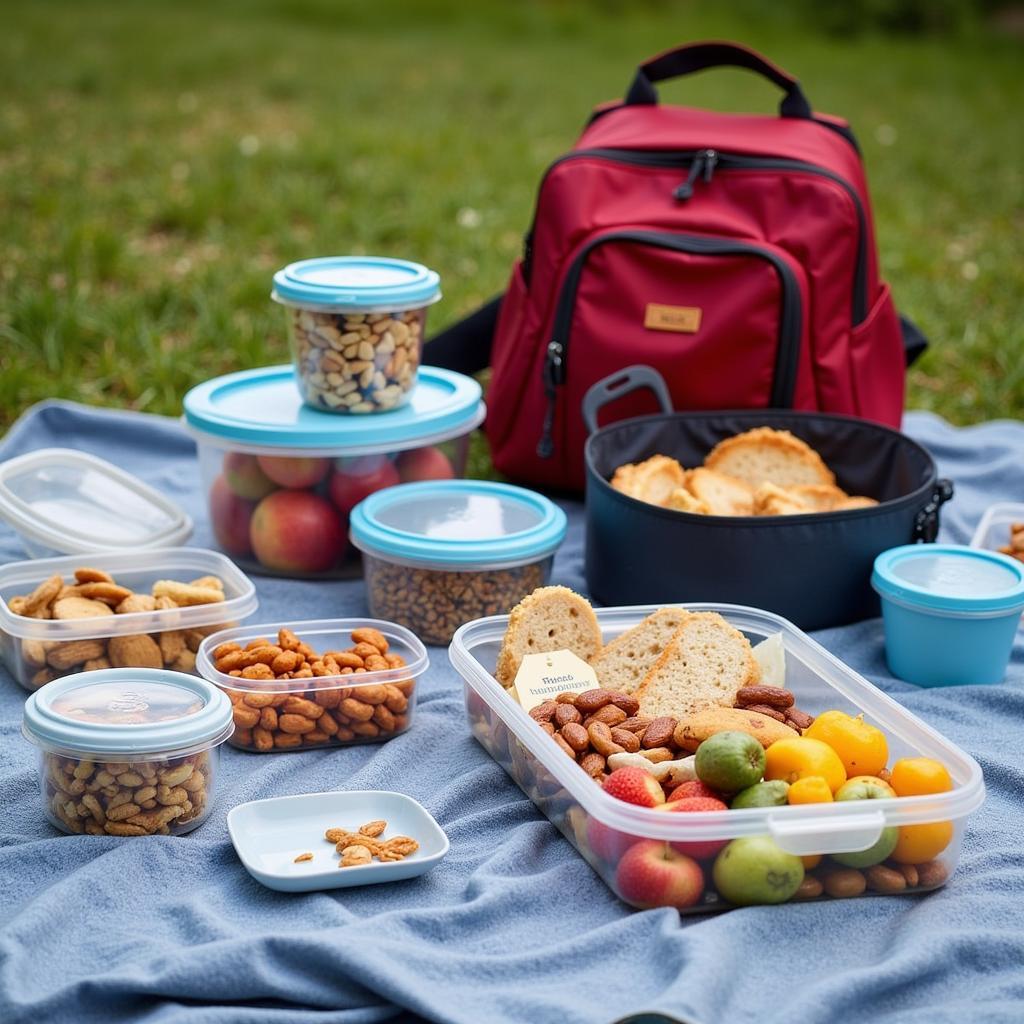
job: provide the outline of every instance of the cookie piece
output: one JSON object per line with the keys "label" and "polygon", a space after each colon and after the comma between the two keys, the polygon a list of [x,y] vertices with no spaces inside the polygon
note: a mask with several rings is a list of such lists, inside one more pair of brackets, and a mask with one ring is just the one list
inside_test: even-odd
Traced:
{"label": "cookie piece", "polygon": [[833,510],[838,504],[849,499],[847,493],[837,486],[824,484],[804,484],[794,486],[788,489],[789,493],[810,510],[820,512]]}
{"label": "cookie piece", "polygon": [[690,615],[684,608],[662,608],[647,617],[636,626],[622,633],[603,648],[590,662],[596,673],[601,687],[631,694],[641,683]]}
{"label": "cookie piece", "polygon": [[182,607],[222,602],[225,598],[223,590],[210,586],[198,586],[171,580],[159,580],[152,586],[152,594],[156,599],[167,598],[177,606]]}
{"label": "cookie piece", "polygon": [[24,598],[24,603],[18,614],[31,617],[42,617],[39,613],[49,608],[65,584],[60,574],[56,574],[39,584],[31,594]]}
{"label": "cookie piece", "polygon": [[566,649],[571,651],[585,661],[590,661],[601,650],[602,638],[600,626],[588,601],[568,588],[560,586],[550,586],[538,589],[521,601],[511,612],[508,626],[496,664],[495,677],[504,687],[512,686],[523,658],[526,654],[545,653]]}
{"label": "cookie piece", "polygon": [[654,717],[669,716],[677,718],[708,707],[732,708],[738,689],[759,681],[760,673],[748,639],[717,613],[704,612],[689,615],[634,694],[640,702],[639,714]]}
{"label": "cookie piece", "polygon": [[771,483],[764,483],[754,493],[754,514],[760,516],[769,516],[803,514],[807,514],[815,510],[806,506],[794,495],[793,491],[785,489]]}
{"label": "cookie piece", "polygon": [[53,604],[53,617],[59,619],[76,619],[107,616],[115,613],[105,602],[78,596],[64,597]]}
{"label": "cookie piece", "polygon": [[666,508],[693,514],[706,515],[711,514],[711,508],[706,502],[694,496],[683,487],[674,490],[665,503]]}
{"label": "cookie piece", "polygon": [[639,500],[658,505],[664,505],[674,490],[683,487],[686,477],[686,472],[677,460],[663,455],[655,455],[640,463],[621,466],[617,469],[610,483],[616,489]]}
{"label": "cookie piece", "polygon": [[725,731],[741,731],[753,736],[766,748],[778,740],[798,737],[800,733],[769,716],[756,712],[736,708],[714,707],[701,710],[687,716],[677,724],[673,738],[678,747],[694,753],[700,743],[712,735]]}
{"label": "cookie piece", "polygon": [[833,511],[849,510],[872,507],[878,504],[877,500],[864,496],[850,496],[839,502],[833,507]]}
{"label": "cookie piece", "polygon": [[754,514],[753,490],[743,481],[711,469],[700,467],[687,474],[686,488],[696,499],[704,503],[713,515],[736,516],[745,516]]}
{"label": "cookie piece", "polygon": [[724,440],[714,447],[704,461],[705,467],[744,481],[753,489],[767,482],[783,487],[807,484],[835,484],[834,476],[817,453],[803,441],[787,431],[760,427]]}

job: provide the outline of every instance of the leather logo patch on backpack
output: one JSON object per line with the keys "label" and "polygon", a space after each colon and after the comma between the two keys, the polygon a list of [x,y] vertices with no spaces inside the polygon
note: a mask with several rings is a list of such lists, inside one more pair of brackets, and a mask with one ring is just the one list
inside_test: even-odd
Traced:
{"label": "leather logo patch on backpack", "polygon": [[645,308],[644,326],[649,329],[682,333],[694,333],[698,331],[701,323],[702,311],[701,307],[678,306],[650,303]]}

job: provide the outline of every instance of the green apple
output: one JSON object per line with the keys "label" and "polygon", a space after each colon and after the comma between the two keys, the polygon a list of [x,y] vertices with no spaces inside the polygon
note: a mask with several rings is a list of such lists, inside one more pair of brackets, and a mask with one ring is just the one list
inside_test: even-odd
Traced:
{"label": "green apple", "polygon": [[730,805],[732,809],[786,805],[789,786],[784,780],[761,781],[741,791],[734,797]]}
{"label": "green apple", "polygon": [[867,868],[880,863],[888,858],[895,849],[899,837],[898,827],[888,826],[883,828],[879,838],[869,849],[853,852],[832,854],[832,859],[845,866],[856,868]]}
{"label": "green apple", "polygon": [[769,836],[749,836],[732,840],[717,857],[713,869],[713,880],[720,895],[729,902],[739,906],[782,903],[791,898],[804,879],[804,869],[801,858],[782,850]]}
{"label": "green apple", "polygon": [[855,778],[844,783],[836,792],[834,796],[835,801],[891,799],[895,796],[893,791],[880,780],[874,781]]}

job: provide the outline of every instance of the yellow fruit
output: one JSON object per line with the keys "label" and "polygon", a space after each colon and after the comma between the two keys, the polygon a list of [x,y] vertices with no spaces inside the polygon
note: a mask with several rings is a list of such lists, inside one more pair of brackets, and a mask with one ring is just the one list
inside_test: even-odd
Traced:
{"label": "yellow fruit", "polygon": [[846,772],[836,752],[827,744],[819,740],[804,736],[796,738],[778,740],[766,750],[765,780],[781,779],[792,784],[798,780],[810,776],[821,776],[833,793],[846,781]]}
{"label": "yellow fruit", "polygon": [[893,766],[890,781],[891,786],[899,797],[932,794],[950,791],[953,787],[953,782],[945,766],[939,761],[923,757],[898,759]]}
{"label": "yellow fruit", "polygon": [[888,748],[885,735],[877,728],[865,722],[862,715],[854,717],[836,709],[820,714],[802,735],[825,742],[836,752],[848,775],[875,775],[885,768],[888,758]]}
{"label": "yellow fruit", "polygon": [[823,855],[819,854],[817,855],[805,855],[800,858],[802,862],[805,870],[812,870],[820,864],[823,858]]}
{"label": "yellow fruit", "polygon": [[826,779],[820,776],[813,775],[803,777],[792,783],[787,793],[788,803],[792,805],[833,802],[833,794]]}
{"label": "yellow fruit", "polygon": [[941,822],[904,826],[900,827],[897,844],[890,858],[898,863],[918,865],[932,860],[946,848],[952,840],[954,831],[952,821]]}

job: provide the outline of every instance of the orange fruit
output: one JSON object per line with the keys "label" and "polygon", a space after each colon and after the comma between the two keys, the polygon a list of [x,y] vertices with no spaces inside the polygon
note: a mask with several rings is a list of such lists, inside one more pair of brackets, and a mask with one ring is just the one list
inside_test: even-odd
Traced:
{"label": "orange fruit", "polygon": [[803,735],[826,743],[837,753],[848,775],[876,775],[885,768],[888,758],[888,749],[886,737],[878,728],[865,722],[862,715],[854,717],[837,710],[830,710],[819,715]]}
{"label": "orange fruit", "polygon": [[934,759],[923,757],[898,759],[894,764],[891,773],[890,784],[899,797],[932,794],[950,791],[954,786],[948,771],[942,763]]}
{"label": "orange fruit", "polygon": [[828,744],[816,739],[802,736],[775,741],[766,751],[766,766],[763,778],[768,781],[781,779],[792,784],[808,776],[821,776],[825,781],[833,794],[846,780],[846,772],[836,752]]}
{"label": "orange fruit", "polygon": [[953,837],[954,829],[951,821],[901,826],[896,846],[890,858],[898,863],[915,865],[927,862],[938,856],[949,844]]}
{"label": "orange fruit", "polygon": [[833,802],[833,794],[826,779],[821,776],[811,775],[799,779],[790,785],[787,795],[788,803],[792,805],[797,804],[807,804]]}

